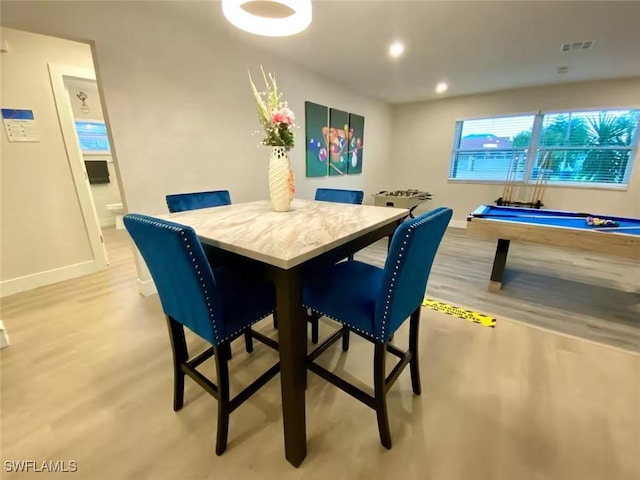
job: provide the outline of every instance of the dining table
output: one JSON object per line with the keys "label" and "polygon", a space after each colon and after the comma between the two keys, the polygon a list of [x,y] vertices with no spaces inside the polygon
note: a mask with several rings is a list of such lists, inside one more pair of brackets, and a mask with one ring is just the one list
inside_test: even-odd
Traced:
{"label": "dining table", "polygon": [[325,263],[340,260],[386,237],[391,238],[395,230],[409,213],[407,209],[367,205],[357,205],[298,199],[294,199],[288,212],[274,212],[268,200],[234,204],[162,215],[158,217],[192,227],[203,244],[225,255],[243,260],[250,259],[259,263],[264,274],[275,286],[277,311],[285,458],[297,468],[307,455],[305,406],[307,339],[307,316],[302,299],[304,276],[313,274],[313,269]]}

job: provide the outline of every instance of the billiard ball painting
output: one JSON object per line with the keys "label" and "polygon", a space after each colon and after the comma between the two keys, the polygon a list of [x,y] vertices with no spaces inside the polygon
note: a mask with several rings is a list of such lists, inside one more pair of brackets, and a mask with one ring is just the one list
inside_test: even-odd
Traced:
{"label": "billiard ball painting", "polygon": [[312,102],[305,102],[306,151],[306,171],[307,177],[337,176],[348,174],[358,174],[362,172],[362,160],[364,125],[364,117],[316,104]]}
{"label": "billiard ball painting", "polygon": [[358,174],[362,173],[363,148],[364,128],[364,117],[354,114],[349,114],[349,130],[350,134],[349,139],[349,143],[347,153],[347,174]]}
{"label": "billiard ball painting", "polygon": [[330,108],[330,115],[329,128],[324,129],[323,135],[328,146],[329,156],[329,176],[344,175],[347,173],[347,147],[349,143],[349,124],[348,126],[349,113],[332,108]]}
{"label": "billiard ball painting", "polygon": [[323,130],[328,126],[328,107],[309,102],[305,102],[306,149],[306,177],[323,177],[328,175],[328,153],[323,135]]}

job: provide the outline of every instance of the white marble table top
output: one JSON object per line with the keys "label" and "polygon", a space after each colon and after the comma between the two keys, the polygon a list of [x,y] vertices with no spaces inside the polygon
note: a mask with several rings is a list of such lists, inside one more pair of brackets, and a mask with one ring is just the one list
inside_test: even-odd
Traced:
{"label": "white marble table top", "polygon": [[291,268],[374,230],[404,217],[409,213],[406,209],[347,204],[294,199],[289,212],[272,212],[269,201],[260,201],[181,212],[157,216],[162,218],[192,227],[204,243],[285,269]]}

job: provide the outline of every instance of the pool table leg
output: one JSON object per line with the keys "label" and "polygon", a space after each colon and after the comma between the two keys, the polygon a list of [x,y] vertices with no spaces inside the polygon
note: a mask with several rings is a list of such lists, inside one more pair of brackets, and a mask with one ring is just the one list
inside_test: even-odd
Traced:
{"label": "pool table leg", "polygon": [[501,290],[503,278],[510,242],[510,240],[504,239],[498,239],[497,245],[489,286],[489,290],[497,292]]}

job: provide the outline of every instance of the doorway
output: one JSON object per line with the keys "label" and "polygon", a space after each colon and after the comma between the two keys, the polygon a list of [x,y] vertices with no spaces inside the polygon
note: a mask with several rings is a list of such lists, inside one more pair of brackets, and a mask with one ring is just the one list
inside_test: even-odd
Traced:
{"label": "doorway", "polygon": [[122,219],[124,209],[120,184],[112,153],[108,128],[100,98],[97,80],[94,70],[65,65],[49,64],[49,71],[55,100],[66,149],[88,234],[96,261],[104,268],[108,267],[109,261],[105,242],[114,237],[110,230],[123,228]]}

